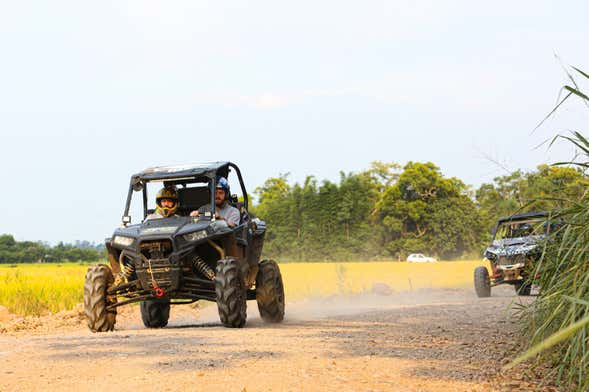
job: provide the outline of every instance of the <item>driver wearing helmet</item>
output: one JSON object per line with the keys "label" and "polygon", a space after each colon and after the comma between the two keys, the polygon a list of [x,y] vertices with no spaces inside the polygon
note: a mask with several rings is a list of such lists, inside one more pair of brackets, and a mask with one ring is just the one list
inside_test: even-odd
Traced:
{"label": "driver wearing helmet", "polygon": [[[228,182],[224,177],[220,177],[217,181],[215,196],[215,215],[216,219],[225,220],[228,226],[233,227],[238,226],[240,219],[240,214],[238,209],[230,205],[227,200],[228,200],[230,194],[230,190]],[[211,205],[209,203],[190,213],[190,216],[197,217],[201,214],[211,211]]]}
{"label": "driver wearing helmet", "polygon": [[146,220],[152,219],[165,218],[169,217],[174,215],[178,207],[178,195],[175,186],[168,186],[163,188],[157,193],[156,198],[156,207],[155,212],[147,216]]}

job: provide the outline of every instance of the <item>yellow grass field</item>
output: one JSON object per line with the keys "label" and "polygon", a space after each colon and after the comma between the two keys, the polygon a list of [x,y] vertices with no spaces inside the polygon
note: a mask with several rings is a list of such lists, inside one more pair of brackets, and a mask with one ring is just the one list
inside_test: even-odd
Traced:
{"label": "yellow grass field", "polygon": [[74,263],[64,264],[28,264],[0,265],[0,305],[7,307],[10,312],[22,315],[40,315],[47,312],[56,312],[73,308],[78,303],[83,302],[83,281],[88,264]]}
{"label": "yellow grass field", "polygon": [[[397,292],[422,288],[472,288],[473,269],[479,265],[484,265],[483,261],[457,261],[455,262],[417,263],[398,262],[286,263],[280,265],[283,276],[286,294],[288,300],[294,300],[312,297],[322,297],[339,294],[350,294],[370,291],[374,283],[385,283]],[[83,280],[88,264],[77,263],[67,264],[32,264],[0,265],[0,305],[7,307],[11,312],[21,315],[38,315],[48,312],[56,312],[73,308],[76,304],[83,301]]]}
{"label": "yellow grass field", "polygon": [[424,288],[468,288],[473,287],[473,272],[475,267],[486,264],[482,261],[465,261],[422,263],[394,262],[299,263],[289,263],[280,265],[285,287],[285,293],[288,299],[300,299],[310,297],[320,297],[338,294],[349,294],[370,291],[374,283],[384,283],[390,286],[394,291],[403,291]]}

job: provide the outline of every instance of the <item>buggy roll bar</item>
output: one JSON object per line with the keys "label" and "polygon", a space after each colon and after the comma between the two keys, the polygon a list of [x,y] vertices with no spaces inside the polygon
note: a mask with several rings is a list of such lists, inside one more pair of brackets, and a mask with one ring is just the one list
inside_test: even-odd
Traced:
{"label": "buggy roll bar", "polygon": [[248,195],[246,190],[245,187],[241,173],[238,167],[234,163],[230,162],[227,164],[234,169],[238,177],[238,178],[242,192],[244,201],[244,207],[247,212],[248,210]]}
{"label": "buggy roll bar", "polygon": [[[139,182],[143,182],[142,192],[144,219],[147,214],[147,190],[145,185],[148,181],[143,180],[139,177],[133,176],[131,182],[127,196],[123,217],[123,218],[129,216],[130,206],[134,190],[133,188],[133,184]],[[231,162],[227,162],[226,167],[230,167],[234,169],[237,175],[240,186],[243,196],[243,206],[247,212],[249,208],[249,200],[241,172],[237,165]],[[209,183],[211,187],[210,191],[211,197],[211,208],[213,216],[215,212],[215,199],[216,177],[216,172],[214,176],[208,176],[211,180]]]}

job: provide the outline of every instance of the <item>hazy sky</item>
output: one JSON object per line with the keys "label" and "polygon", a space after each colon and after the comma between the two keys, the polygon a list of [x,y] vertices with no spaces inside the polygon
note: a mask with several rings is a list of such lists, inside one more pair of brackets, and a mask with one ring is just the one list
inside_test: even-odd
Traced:
{"label": "hazy sky", "polygon": [[434,161],[447,176],[456,176],[475,186],[505,172],[493,160],[510,169],[531,169],[540,163],[569,158],[574,152],[562,143],[551,149],[534,147],[558,132],[586,128],[589,110],[571,103],[533,134],[532,129],[551,109],[566,78],[562,65],[572,64],[588,70],[589,6],[586,1],[270,1],[114,1],[88,2],[78,1],[0,1],[0,113],[2,184],[0,195],[0,233],[12,233],[20,240],[72,241],[78,239],[101,241],[119,224],[130,174],[152,165],[231,159],[241,167],[250,191],[269,177],[288,172],[298,182],[308,174],[337,181],[339,171],[365,170],[372,161]]}

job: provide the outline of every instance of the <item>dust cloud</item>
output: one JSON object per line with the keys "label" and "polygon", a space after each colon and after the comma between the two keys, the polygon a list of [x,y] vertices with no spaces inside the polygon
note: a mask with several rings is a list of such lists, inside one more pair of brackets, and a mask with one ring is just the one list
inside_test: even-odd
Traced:
{"label": "dust cloud", "polygon": [[[452,304],[458,305],[480,300],[476,297],[474,290],[460,289],[418,289],[410,291],[393,292],[389,295],[381,295],[373,293],[365,293],[346,295],[335,295],[327,297],[318,297],[292,301],[287,300],[285,316],[285,323],[293,323],[354,315],[392,309],[415,307],[422,306]],[[198,307],[183,305],[172,306],[169,327],[175,327],[220,326],[216,305],[208,302],[203,302]],[[135,311],[134,323],[126,314],[117,325],[117,329],[143,329],[140,315],[138,311]],[[248,327],[262,324],[255,301],[248,301]],[[513,297],[513,288],[509,286],[494,288],[493,297]]]}

